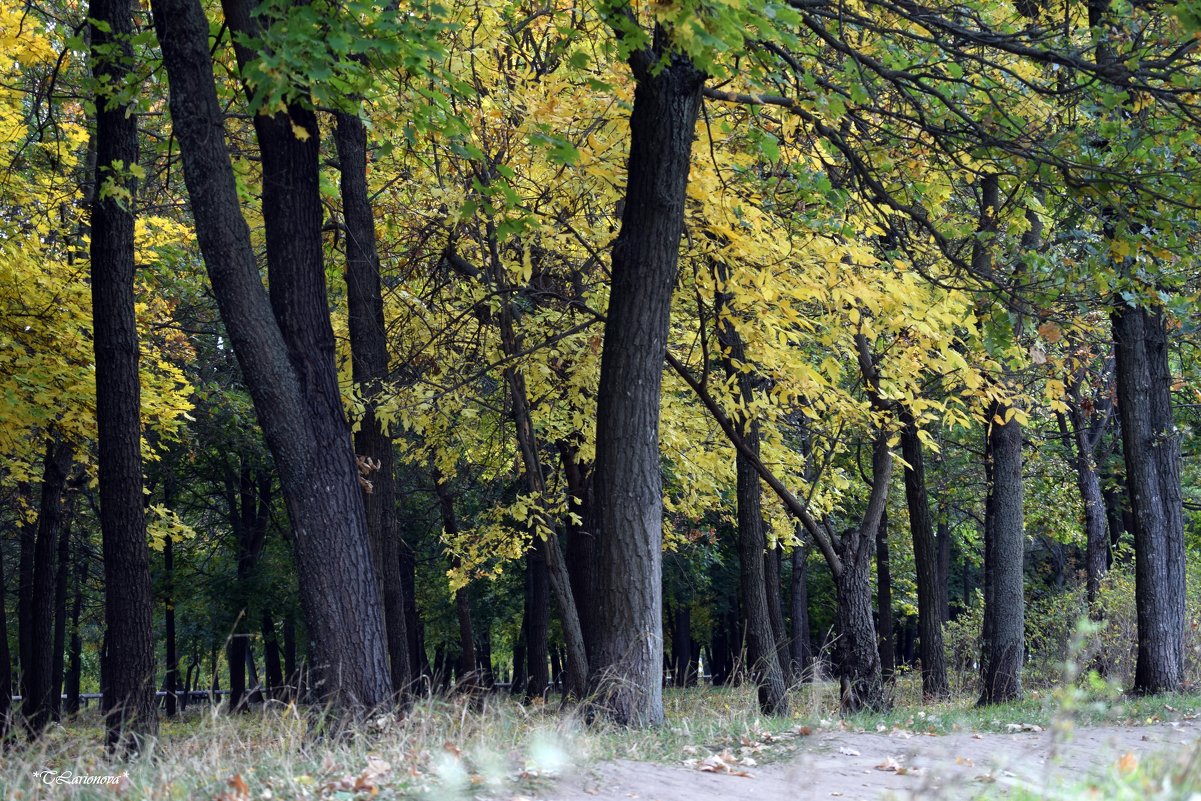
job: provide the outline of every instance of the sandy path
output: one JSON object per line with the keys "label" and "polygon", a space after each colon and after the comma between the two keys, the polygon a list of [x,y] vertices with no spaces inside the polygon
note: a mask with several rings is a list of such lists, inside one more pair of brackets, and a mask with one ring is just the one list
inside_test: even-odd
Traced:
{"label": "sandy path", "polygon": [[[850,801],[876,801],[880,799],[959,799],[975,797],[991,785],[996,789],[1019,783],[1035,789],[1048,798],[1055,798],[1057,788],[1115,768],[1125,753],[1140,758],[1149,754],[1176,753],[1201,738],[1201,721],[1184,721],[1143,726],[1077,728],[1066,737],[1054,738],[1050,732],[960,733],[938,736],[913,735],[905,732],[875,733],[824,730],[800,739],[796,753],[787,762],[743,768],[750,777],[709,773],[687,767],[625,761],[605,762],[562,780],[536,797],[547,801],[729,801],[815,801],[835,798]],[[902,771],[876,769],[885,764],[901,766]]]}

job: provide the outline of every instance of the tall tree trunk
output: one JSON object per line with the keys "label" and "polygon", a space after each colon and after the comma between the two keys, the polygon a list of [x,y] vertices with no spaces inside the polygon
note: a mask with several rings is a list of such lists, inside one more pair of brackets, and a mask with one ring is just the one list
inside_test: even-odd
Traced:
{"label": "tall tree trunk", "polygon": [[939,598],[938,558],[931,519],[925,478],[923,451],[915,419],[907,408],[900,413],[903,426],[901,434],[902,454],[908,467],[905,471],[904,479],[916,567],[920,638],[919,644],[922,675],[923,695],[927,698],[945,698],[950,692],[946,671],[944,642],[942,632],[942,602]]}
{"label": "tall tree trunk", "polygon": [[792,572],[790,586],[791,635],[790,650],[791,672],[795,681],[811,681],[813,656],[812,655],[810,622],[808,608],[807,563],[809,549],[808,545],[795,545],[791,555]]}
{"label": "tall tree trunk", "polygon": [[357,456],[371,469],[368,487],[364,488],[363,501],[376,568],[380,579],[392,685],[395,691],[404,694],[411,680],[395,501],[396,494],[392,440],[375,413],[389,370],[389,364],[380,274],[373,213],[366,179],[367,141],[364,124],[358,115],[338,111],[335,138],[340,167],[340,181],[346,236],[346,281],[353,378],[364,401],[364,415],[354,439]]}
{"label": "tall tree trunk", "polygon": [[691,609],[689,604],[685,603],[676,604],[672,620],[672,660],[671,664],[673,685],[680,688],[688,686],[689,680],[689,671],[692,660],[691,647],[692,643],[691,632]]}
{"label": "tall tree trunk", "polygon": [[982,641],[982,685],[981,704],[1007,702],[1021,697],[1021,668],[1024,658],[1024,626],[1023,557],[1024,541],[1022,465],[1022,429],[1016,417],[1002,424],[1011,410],[1006,404],[994,403],[989,407],[985,451],[987,489],[984,546],[984,590],[985,602]]}
{"label": "tall tree trunk", "polygon": [[54,717],[56,688],[53,681],[55,600],[56,554],[61,549],[59,541],[69,529],[66,519],[65,491],[73,457],[73,447],[53,433],[47,441],[33,554],[32,582],[29,608],[28,661],[22,664],[22,715],[28,731],[36,737]]}
{"label": "tall tree trunk", "polygon": [[887,682],[891,682],[895,677],[896,662],[891,589],[891,579],[888,536],[888,519],[886,511],[882,518],[876,537],[877,608],[879,653],[883,678]]}
{"label": "tall tree trunk", "polygon": [[[277,467],[291,523],[302,605],[312,646],[311,661],[318,697],[337,714],[361,715],[391,699],[392,691],[383,616],[378,604],[379,582],[373,563],[348,424],[343,413],[333,358],[334,342],[324,282],[322,219],[318,169],[319,133],[314,113],[297,107],[273,116],[255,114],[264,178],[262,209],[266,228],[270,298],[264,293],[223,135],[223,113],[214,88],[208,21],[197,0],[156,0],[151,5],[170,85],[170,105],[174,136],[179,140],[198,238],[221,313]],[[249,11],[242,3],[226,3],[226,20],[236,32],[253,36]],[[293,131],[298,128],[308,135],[302,142]]]}
{"label": "tall tree trunk", "polygon": [[578,448],[561,440],[557,444],[568,494],[568,511],[579,519],[578,524],[569,517],[566,526],[565,561],[585,647],[585,654],[590,660],[597,626],[594,598],[597,568],[597,543],[592,531],[592,476],[588,465],[580,462]]}
{"label": "tall tree trunk", "polygon": [[[248,711],[246,668],[248,641],[248,634],[240,632],[232,634],[227,643],[226,650],[227,667],[229,679],[228,710],[232,712],[244,712]],[[244,628],[244,611],[239,617],[238,629]]]}
{"label": "tall tree trunk", "polygon": [[783,609],[781,574],[782,570],[783,550],[782,544],[778,540],[774,546],[769,546],[764,556],[765,567],[764,572],[767,604],[772,631],[776,644],[777,655],[786,687],[795,680],[791,677],[789,644]]}
{"label": "tall tree trunk", "polygon": [[610,301],[605,325],[597,407],[594,532],[598,540],[596,599],[598,627],[591,672],[597,706],[619,724],[657,725],[663,722],[661,557],[663,508],[658,429],[661,381],[684,216],[685,193],[704,76],[685,57],[672,51],[664,32],[656,28],[653,48],[632,54],[630,60],[637,83],[634,94],[625,202],[620,232],[613,249]]}
{"label": "tall tree trunk", "polygon": [[286,614],[283,620],[283,635],[284,645],[283,649],[285,682],[287,686],[287,693],[289,698],[294,700],[299,698],[300,678],[296,644],[296,629],[295,618],[290,614]]}
{"label": "tall tree trunk", "polygon": [[[461,683],[468,681],[475,685],[476,660],[475,638],[471,612],[470,592],[467,585],[456,590],[454,599],[460,639],[460,659],[459,674]],[[445,536],[448,542],[453,542],[459,531],[454,505],[454,498],[439,473],[435,470],[435,489],[439,504]],[[457,568],[461,563],[458,556],[452,556],[452,565]]]}
{"label": "tall tree trunk", "polygon": [[178,658],[177,649],[175,617],[174,568],[174,545],[172,535],[166,534],[163,553],[164,557],[165,588],[164,607],[166,668],[164,686],[166,694],[165,703],[165,714],[170,717],[177,713]]}
{"label": "tall tree trunk", "polygon": [[[134,308],[134,216],[129,209],[137,192],[135,183],[125,171],[116,171],[115,164],[138,164],[137,121],[130,104],[120,104],[116,97],[96,97],[97,185],[126,191],[124,204],[120,192],[98,192],[91,216],[91,269],[96,383],[100,516],[104,565],[106,642],[103,695],[107,747],[116,752],[140,751],[144,740],[157,736],[152,595],[144,505],[141,454],[139,351]],[[99,86],[126,87],[132,64],[132,9],[128,0],[93,0],[90,7],[93,74]]]}
{"label": "tall tree trunk", "polygon": [[1112,317],[1116,354],[1116,378],[1127,486],[1133,521],[1138,645],[1134,690],[1141,693],[1177,692],[1183,683],[1185,611],[1185,558],[1180,470],[1180,437],[1174,421],[1171,398],[1171,377],[1164,314],[1158,309],[1134,308],[1119,300]]}
{"label": "tall tree trunk", "polygon": [[950,597],[949,586],[952,540],[950,523],[946,510],[940,506],[936,530],[937,534],[936,539],[938,559],[937,566],[937,577],[938,585],[937,596],[939,603],[939,616],[944,625],[950,620]]}

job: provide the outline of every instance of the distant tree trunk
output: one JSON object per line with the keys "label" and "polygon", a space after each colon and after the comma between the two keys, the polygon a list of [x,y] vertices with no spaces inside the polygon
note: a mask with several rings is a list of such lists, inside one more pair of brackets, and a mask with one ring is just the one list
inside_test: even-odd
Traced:
{"label": "distant tree trunk", "polygon": [[259,560],[265,542],[273,499],[273,480],[270,474],[263,472],[256,476],[249,465],[243,465],[235,476],[232,471],[225,476],[225,492],[228,518],[236,539],[236,586],[233,611],[236,615],[227,646],[227,658],[230,681],[229,708],[231,712],[247,711],[245,664],[253,625],[249,618]]}
{"label": "distant tree trunk", "polygon": [[[117,193],[98,192],[91,215],[91,279],[94,333],[100,512],[105,579],[106,646],[103,694],[107,746],[116,753],[141,751],[144,740],[157,736],[155,693],[155,658],[151,585],[142,482],[139,353],[134,306],[134,216]],[[99,86],[125,87],[132,68],[132,8],[128,0],[93,0],[90,7],[93,74]],[[96,97],[96,185],[125,189],[131,205],[137,189],[131,176],[115,170],[114,163],[138,164],[137,121],[130,104],[121,105],[111,96]]]}
{"label": "distant tree trunk", "polygon": [[589,465],[580,462],[578,448],[561,440],[557,445],[568,493],[568,511],[578,517],[580,522],[573,522],[569,517],[566,527],[565,559],[587,657],[591,660],[596,627],[595,600],[597,542],[592,532],[592,477]]}
{"label": "distant tree trunk", "polygon": [[354,439],[356,453],[371,470],[363,495],[367,525],[377,572],[380,578],[392,686],[399,695],[405,693],[411,681],[401,565],[395,513],[395,471],[392,440],[375,414],[389,371],[389,365],[380,272],[373,213],[366,179],[367,161],[367,139],[364,124],[357,114],[337,112],[336,145],[340,166],[340,183],[346,229],[346,281],[353,378],[363,398],[366,411]]}
{"label": "distant tree trunk", "polygon": [[629,55],[636,84],[630,123],[630,148],[621,229],[613,249],[610,301],[605,325],[597,407],[594,532],[598,541],[596,597],[597,626],[592,673],[596,706],[620,725],[650,726],[663,723],[661,557],[663,516],[659,440],[660,389],[683,224],[691,150],[705,76],[670,44],[667,33],[656,27],[651,48]]}
{"label": "distant tree trunk", "polygon": [[263,638],[264,660],[267,694],[270,698],[277,699],[281,697],[281,689],[284,685],[283,670],[281,664],[279,644],[274,621],[270,612],[265,610],[262,614],[261,621],[261,631]]}
{"label": "distant tree trunk", "polygon": [[[35,555],[37,524],[19,515],[17,523],[19,547],[17,583],[17,660],[19,669],[17,677],[18,694],[25,695],[27,680],[25,676],[34,660],[34,647],[32,643],[34,634],[33,609]],[[22,482],[18,491],[21,498],[26,504],[32,504],[32,490],[27,483]]]}
{"label": "distant tree trunk", "polygon": [[1171,397],[1172,374],[1169,366],[1165,316],[1160,309],[1134,308],[1120,300],[1111,317],[1116,351],[1116,379],[1129,500],[1133,521],[1138,632],[1138,652],[1133,690],[1148,694],[1179,691],[1184,678],[1185,580],[1185,557],[1180,469],[1180,435],[1174,421]]}
{"label": "distant tree trunk", "polygon": [[11,697],[13,692],[11,655],[9,645],[9,632],[6,608],[7,589],[5,581],[3,559],[0,559],[0,751],[7,739],[11,725],[12,712],[11,707]]}
{"label": "distant tree trunk", "polygon": [[997,421],[1005,419],[1010,407],[995,402],[988,410],[985,456],[987,491],[985,522],[984,624],[982,638],[982,704],[999,703],[1021,698],[1021,668],[1024,658],[1024,622],[1023,565],[1024,533],[1021,467],[1022,429],[1016,418],[1002,425]]}
{"label": "distant tree trunk", "polygon": [[300,679],[296,648],[296,628],[294,616],[286,613],[283,620],[283,635],[284,645],[283,650],[285,679],[288,690],[288,697],[293,700],[299,698]]}
{"label": "distant tree trunk", "polygon": [[782,544],[778,540],[774,546],[769,546],[764,556],[765,570],[764,569],[766,595],[770,620],[774,639],[776,643],[777,655],[786,687],[793,682],[790,667],[790,656],[788,635],[784,618],[781,580],[783,552]]}
{"label": "distant tree trunk", "polygon": [[675,607],[672,623],[672,678],[674,687],[687,687],[689,682],[689,671],[692,660],[691,647],[692,643],[691,632],[691,609],[689,604],[681,603]]}
{"label": "distant tree trunk", "polygon": [[526,640],[527,620],[524,614],[518,634],[518,638],[513,648],[513,669],[510,690],[511,695],[524,697],[528,683],[528,674],[526,656]]}
{"label": "distant tree trunk", "polygon": [[[740,563],[740,598],[746,635],[747,660],[751,678],[756,687],[760,711],[770,715],[788,715],[787,689],[772,618],[770,595],[774,590],[779,607],[779,583],[777,574],[774,584],[768,582],[767,562],[774,562],[774,556],[767,548],[766,525],[762,514],[760,477],[752,461],[759,457],[759,428],[756,419],[740,422],[738,434],[754,455],[736,452],[738,535],[737,545]],[[741,370],[739,365],[746,363],[747,355],[741,337],[732,322],[722,316],[729,313],[730,296],[719,294],[715,300],[715,316],[718,321],[718,339],[722,348],[722,361],[727,377],[737,383],[741,403],[749,406],[754,398],[755,375]],[[725,282],[728,271],[721,265],[714,271],[718,282]]]}
{"label": "distant tree trunk", "polygon": [[28,660],[22,664],[22,715],[28,731],[34,736],[38,735],[53,718],[57,707],[53,680],[55,599],[56,553],[61,550],[60,541],[69,530],[64,495],[73,459],[73,447],[52,433],[47,441],[33,554],[32,581],[29,609]]}
{"label": "distant tree trunk", "polygon": [[[401,579],[404,597],[405,628],[408,641],[409,667],[409,674],[413,683],[417,683],[425,673],[426,659],[422,630],[416,599],[415,568],[416,564],[413,546],[406,537],[398,537],[399,558]],[[408,536],[414,536],[411,531]]]}
{"label": "distant tree trunk", "polygon": [[69,487],[65,500],[64,522],[60,527],[57,546],[54,613],[54,627],[52,651],[51,692],[52,715],[54,721],[62,718],[62,700],[65,666],[67,607],[71,561],[72,524],[74,519],[75,502],[78,495],[77,488]]}
{"label": "distant tree trunk", "polygon": [[[170,106],[174,137],[178,140],[198,239],[222,317],[278,471],[291,524],[302,605],[312,648],[309,653],[318,698],[337,716],[361,716],[393,698],[383,615],[377,602],[380,587],[371,552],[349,428],[343,410],[334,359],[334,342],[325,283],[322,205],[319,174],[320,134],[315,113],[295,106],[282,113],[253,115],[264,174],[262,208],[266,238],[269,297],[264,290],[223,135],[224,111],[217,99],[209,50],[209,22],[196,0],[153,0],[152,11],[170,87]],[[257,23],[245,2],[229,0],[222,5],[226,22],[234,32],[240,64],[255,57],[239,44],[256,34]]]}
{"label": "distant tree trunk", "polygon": [[70,616],[70,638],[68,664],[66,672],[64,692],[66,696],[64,711],[69,716],[76,714],[80,708],[80,695],[82,664],[82,638],[80,626],[88,568],[88,562],[85,544],[81,536],[76,545],[74,580],[74,593]]}
{"label": "distant tree trunk", "polygon": [[546,563],[541,549],[535,546],[527,554],[526,572],[527,604],[526,613],[527,699],[545,697],[550,684],[548,647],[550,589]]}
{"label": "distant tree trunk", "polygon": [[165,700],[165,712],[167,716],[174,716],[177,711],[178,662],[174,608],[175,604],[174,585],[174,547],[172,535],[166,534],[164,548],[165,597],[164,602],[165,644],[166,668],[164,690],[167,694]]}
{"label": "distant tree trunk", "polygon": [[940,507],[939,517],[937,527],[937,540],[938,568],[937,572],[938,588],[937,594],[940,608],[939,616],[944,625],[950,620],[950,599],[949,584],[952,540],[950,522],[947,516],[946,510]]}
{"label": "distant tree trunk", "polygon": [[927,698],[946,698],[950,691],[946,672],[942,612],[943,602],[939,598],[938,558],[931,519],[925,478],[923,451],[915,419],[907,408],[900,413],[903,426],[901,434],[902,454],[908,467],[905,471],[904,479],[916,567],[923,694]]}
{"label": "distant tree trunk", "polygon": [[1060,419],[1061,433],[1072,455],[1078,492],[1081,496],[1086,544],[1086,594],[1090,617],[1100,620],[1099,595],[1101,582],[1109,566],[1110,533],[1105,501],[1095,460],[1097,446],[1107,424],[1108,410],[1099,414],[1095,408],[1092,414],[1087,414],[1082,407],[1081,388],[1082,380],[1078,375],[1068,387],[1070,404],[1067,416],[1071,430],[1061,414]]}
{"label": "distant tree trunk", "polygon": [[807,560],[809,549],[808,545],[795,545],[791,555],[792,571],[790,593],[792,627],[790,645],[791,671],[795,681],[810,681],[812,677],[812,664],[813,660],[808,603],[807,570]]}
{"label": "distant tree trunk", "polygon": [[890,563],[888,537],[888,519],[886,511],[882,517],[876,538],[877,606],[879,652],[883,677],[886,682],[891,682],[895,678],[896,660],[893,629]]}

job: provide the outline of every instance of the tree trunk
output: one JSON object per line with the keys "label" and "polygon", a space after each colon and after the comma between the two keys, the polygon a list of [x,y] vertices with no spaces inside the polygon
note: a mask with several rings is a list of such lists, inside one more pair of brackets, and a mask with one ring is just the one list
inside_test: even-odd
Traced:
{"label": "tree trunk", "polygon": [[1178,691],[1183,683],[1185,611],[1185,558],[1180,470],[1180,437],[1173,417],[1165,317],[1161,311],[1132,307],[1120,301],[1111,318],[1116,350],[1116,377],[1128,493],[1133,521],[1138,632],[1138,645],[1134,691],[1147,694]]}
{"label": "tree trunk", "polygon": [[6,608],[7,588],[5,581],[3,559],[0,557],[0,749],[3,749],[11,726],[11,697],[13,692],[11,655],[9,645],[9,632]]}
{"label": "tree trunk", "polygon": [[1023,561],[1024,539],[1022,465],[1022,428],[1016,417],[1002,423],[1013,411],[1007,404],[993,403],[988,410],[985,455],[987,489],[984,543],[984,619],[982,637],[982,685],[981,704],[1000,703],[1021,698],[1021,669],[1024,658],[1024,612]]}
{"label": "tree trunk", "polygon": [[902,455],[909,467],[905,470],[904,479],[916,567],[920,638],[919,645],[922,674],[923,696],[929,699],[946,698],[950,691],[946,672],[941,613],[943,603],[939,598],[938,560],[927,495],[922,447],[918,434],[917,424],[908,408],[901,411],[903,427],[901,434]]}
{"label": "tree trunk", "polygon": [[939,616],[944,626],[950,619],[950,599],[949,584],[952,540],[950,524],[945,508],[940,508],[937,529],[937,550],[938,558],[937,577],[938,585],[937,596],[939,604]]}
{"label": "tree trunk", "polygon": [[284,684],[284,675],[280,657],[280,650],[274,621],[270,611],[264,611],[261,618],[261,630],[263,638],[264,660],[267,694],[269,698],[277,699],[281,697]]}
{"label": "tree trunk", "polygon": [[527,677],[526,696],[528,700],[545,696],[550,684],[548,643],[550,590],[546,563],[542,551],[535,546],[527,552],[526,575],[526,637]]}
{"label": "tree trunk", "polygon": [[[476,683],[476,658],[475,639],[472,620],[470,593],[467,585],[455,591],[454,597],[460,640],[460,663],[459,667],[460,683]],[[459,533],[454,505],[454,498],[439,473],[435,470],[435,490],[438,500],[446,539],[450,543]],[[452,556],[452,565],[457,568],[461,564],[458,556]]]}
{"label": "tree trunk", "polygon": [[[324,282],[321,205],[318,168],[319,134],[314,113],[297,107],[273,116],[255,114],[264,178],[262,210],[266,229],[270,299],[265,295],[240,203],[223,133],[223,114],[214,87],[207,18],[197,0],[154,0],[152,9],[171,89],[170,104],[174,135],[179,142],[198,238],[221,313],[277,467],[292,527],[301,601],[312,646],[310,656],[318,697],[336,714],[363,715],[392,697],[379,585],[372,558],[348,424],[343,413],[333,357],[334,343]],[[253,35],[248,8],[226,2],[226,20],[237,33]],[[298,129],[308,134],[302,142],[293,131]]]}
{"label": "tree trunk", "polygon": [[886,682],[891,682],[895,677],[896,662],[891,591],[891,580],[888,539],[887,511],[881,520],[876,539],[877,605],[879,655],[883,677]]}
{"label": "tree trunk", "polygon": [[76,547],[74,578],[75,585],[70,616],[70,626],[71,630],[68,662],[65,679],[64,693],[66,697],[64,712],[69,716],[76,714],[80,708],[80,695],[82,664],[82,639],[80,625],[88,568],[86,548],[81,536]]}
{"label": "tree trunk", "polygon": [[795,545],[791,555],[792,572],[790,589],[791,619],[792,624],[790,646],[791,672],[795,681],[810,681],[812,677],[812,664],[813,660],[808,603],[807,570],[808,545]]}
{"label": "tree trunk", "polygon": [[174,576],[174,548],[173,539],[169,533],[165,538],[164,549],[165,595],[164,604],[166,668],[164,690],[167,694],[165,700],[165,712],[167,716],[174,716],[177,711],[178,662],[175,619]]}
{"label": "tree trunk", "polygon": [[[127,166],[138,163],[137,120],[130,105],[118,105],[113,97],[96,97],[96,185],[126,191],[127,203],[122,204],[120,192],[98,192],[91,216],[91,266],[96,386],[100,515],[105,581],[106,651],[104,657],[103,705],[106,721],[106,744],[115,752],[141,751],[143,740],[157,736],[152,595],[144,505],[141,454],[139,352],[134,306],[134,216],[129,210],[137,189],[132,177],[114,167],[117,161]],[[131,70],[132,9],[128,0],[93,0],[90,7],[93,74],[100,86],[125,86]]]}
{"label": "tree trunk", "polygon": [[283,620],[283,635],[284,645],[283,650],[285,679],[287,687],[287,696],[294,700],[299,698],[300,677],[296,649],[296,629],[295,618],[290,614],[286,614]]}
{"label": "tree trunk", "polygon": [[604,335],[597,408],[594,532],[598,541],[596,608],[598,622],[592,680],[596,705],[619,724],[643,726],[663,723],[661,553],[663,515],[658,432],[661,382],[670,318],[672,292],[676,275],[692,143],[700,105],[704,76],[682,54],[670,53],[666,33],[656,29],[652,50],[633,53],[630,59],[637,82],[630,123],[631,135],[625,202],[619,236],[613,248],[610,301]]}
{"label": "tree trunk", "polygon": [[55,601],[56,553],[62,550],[61,540],[69,534],[64,494],[73,459],[73,448],[53,433],[47,442],[33,555],[32,580],[29,608],[28,660],[22,664],[22,715],[28,731],[34,736],[38,735],[55,716],[57,690],[54,681],[54,639]]}
{"label": "tree trunk", "polygon": [[356,454],[371,471],[362,497],[376,569],[380,578],[392,687],[403,695],[411,681],[400,556],[395,513],[396,496],[392,439],[375,414],[389,371],[389,365],[381,283],[373,213],[366,180],[366,131],[358,114],[336,113],[336,144],[340,167],[341,192],[346,233],[346,275],[349,329],[353,378],[365,405],[364,415],[354,439]]}
{"label": "tree trunk", "polygon": [[773,636],[776,642],[777,658],[780,665],[784,682],[786,687],[795,680],[791,677],[789,644],[783,609],[781,577],[783,554],[782,542],[777,541],[774,546],[769,546],[764,556],[764,572],[766,597]]}
{"label": "tree trunk", "polygon": [[591,661],[593,644],[596,637],[595,590],[597,567],[597,543],[592,531],[592,477],[589,466],[579,461],[578,449],[565,442],[558,442],[558,448],[568,493],[568,511],[579,517],[580,523],[573,522],[569,516],[566,528],[565,561],[585,647],[585,656]]}

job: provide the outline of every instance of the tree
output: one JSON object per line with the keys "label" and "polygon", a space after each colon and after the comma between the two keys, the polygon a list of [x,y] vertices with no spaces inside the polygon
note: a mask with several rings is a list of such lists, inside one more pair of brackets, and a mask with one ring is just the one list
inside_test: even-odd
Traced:
{"label": "tree", "polygon": [[139,359],[139,349],[134,307],[134,217],[132,211],[138,150],[136,121],[128,100],[133,30],[130,4],[124,0],[94,0],[90,7],[93,74],[96,84],[96,196],[93,204],[90,254],[96,367],[96,414],[98,431],[100,518],[104,559],[106,631],[102,687],[107,745],[116,752],[140,752],[157,733],[152,602],[142,478]]}

